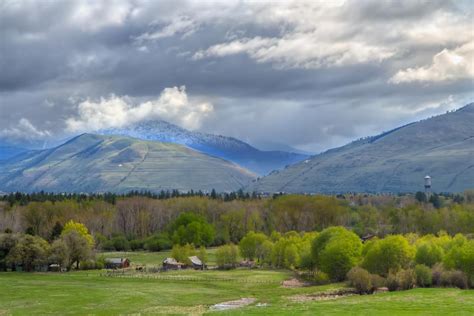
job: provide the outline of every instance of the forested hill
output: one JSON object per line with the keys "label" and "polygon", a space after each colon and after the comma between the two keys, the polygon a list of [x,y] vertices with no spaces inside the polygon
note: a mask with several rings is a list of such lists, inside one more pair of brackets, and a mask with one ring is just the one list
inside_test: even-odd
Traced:
{"label": "forested hill", "polygon": [[255,177],[253,173],[237,165],[219,158],[209,156],[180,145],[166,143],[147,141],[124,137],[83,134],[53,149],[35,151],[0,166],[0,191],[10,192],[15,191],[29,192],[36,191],[67,192],[125,192],[133,190],[147,190],[154,191],[178,189],[183,191],[194,190],[210,191],[214,188],[219,191],[235,191],[246,185]]}
{"label": "forested hill", "polygon": [[366,138],[326,152],[263,178],[251,185],[248,189],[266,192],[286,192],[305,193],[320,192],[324,193],[345,192],[411,192],[423,190],[423,177],[430,175],[433,179],[433,190],[439,192],[457,192],[474,187],[474,102],[458,110],[404,126],[378,136]]}

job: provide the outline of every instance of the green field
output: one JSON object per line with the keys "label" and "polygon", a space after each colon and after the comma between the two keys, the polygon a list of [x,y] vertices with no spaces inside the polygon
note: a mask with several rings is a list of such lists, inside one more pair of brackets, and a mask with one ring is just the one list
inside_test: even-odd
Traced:
{"label": "green field", "polygon": [[[292,298],[343,287],[343,284],[294,288],[283,288],[280,282],[293,276],[290,271],[279,271],[238,269],[229,271],[178,271],[143,275],[135,274],[124,277],[110,277],[99,271],[86,271],[66,273],[0,273],[0,315],[140,315],[173,314],[200,315],[205,313],[231,315],[251,315],[255,314],[272,315],[462,315],[474,315],[474,291],[451,289],[418,289],[401,292],[384,293],[366,296],[352,296],[325,301],[297,300]],[[214,304],[246,297],[257,299],[253,304],[239,309],[220,312],[209,311],[209,307]],[[129,253],[126,255],[137,263],[154,265],[167,255],[166,253]]]}

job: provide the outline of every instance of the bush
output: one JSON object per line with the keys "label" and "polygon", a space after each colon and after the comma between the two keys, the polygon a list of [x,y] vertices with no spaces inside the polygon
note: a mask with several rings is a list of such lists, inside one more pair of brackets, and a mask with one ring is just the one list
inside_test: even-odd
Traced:
{"label": "bush", "polygon": [[415,258],[416,263],[425,265],[431,267],[438,262],[442,262],[444,254],[443,249],[439,246],[433,243],[425,242],[418,247]]}
{"label": "bush", "polygon": [[407,239],[400,235],[392,235],[394,236],[389,236],[384,239],[375,241],[371,243],[365,254],[362,266],[370,272],[384,276],[388,274],[391,271],[395,272],[401,269],[408,267],[414,256],[414,248],[409,244]]}
{"label": "bush", "polygon": [[439,264],[435,264],[432,269],[432,284],[435,286],[441,286],[442,284],[442,276],[445,271],[445,270],[442,264],[438,263]]}
{"label": "bush", "polygon": [[416,284],[416,275],[413,269],[408,269],[406,270],[401,270],[396,273],[392,272],[388,274],[387,281],[387,286],[389,291],[404,290],[408,290],[413,288]]}
{"label": "bush", "polygon": [[395,273],[389,273],[388,277],[387,278],[386,284],[389,291],[397,291],[399,287],[399,285],[397,277]]}
{"label": "bush", "polygon": [[314,240],[313,242],[311,251],[317,267],[322,271],[328,274],[331,279],[338,281],[344,280],[348,271],[359,262],[362,251],[362,244],[360,238],[352,232],[342,227],[332,227],[322,231]]}
{"label": "bush", "polygon": [[432,271],[428,266],[421,264],[417,265],[416,264],[415,270],[416,278],[416,282],[417,286],[422,287],[430,287],[432,284]]}
{"label": "bush", "polygon": [[416,284],[416,275],[413,269],[408,269],[406,270],[402,270],[397,273],[397,278],[400,291],[401,290],[408,290],[414,288]]}
{"label": "bush", "polygon": [[441,276],[441,286],[446,287],[457,287],[461,289],[466,289],[468,286],[468,279],[466,275],[466,274],[461,271],[444,271]]}
{"label": "bush", "polygon": [[368,294],[373,292],[373,288],[371,280],[371,276],[369,272],[366,270],[362,268],[358,267],[354,267],[347,273],[347,277],[349,285],[349,286],[354,287],[359,294]]}
{"label": "bush", "polygon": [[330,283],[330,279],[328,275],[322,271],[316,270],[312,275],[311,280],[314,284],[318,285],[322,285]]}
{"label": "bush", "polygon": [[235,268],[238,262],[238,247],[233,244],[228,244],[230,245],[224,245],[219,247],[216,251],[216,262],[219,268]]}
{"label": "bush", "polygon": [[145,249],[144,247],[145,241],[141,239],[134,239],[132,240],[131,240],[129,244],[130,244],[130,249],[133,251],[141,250]]}
{"label": "bush", "polygon": [[386,279],[376,274],[371,274],[372,291],[374,292],[375,291],[379,288],[386,286]]}
{"label": "bush", "polygon": [[148,238],[144,243],[144,248],[149,251],[159,251],[169,249],[171,249],[172,245],[171,241],[169,239],[166,234],[157,234],[159,235],[154,235]]}

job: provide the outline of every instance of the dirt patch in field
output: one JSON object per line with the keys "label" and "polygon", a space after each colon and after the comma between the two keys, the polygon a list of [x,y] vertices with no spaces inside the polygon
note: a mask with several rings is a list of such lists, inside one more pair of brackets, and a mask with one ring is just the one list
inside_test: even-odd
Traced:
{"label": "dirt patch in field", "polygon": [[254,298],[242,298],[238,300],[229,301],[216,304],[210,307],[210,310],[214,311],[218,311],[234,309],[240,308],[251,304],[255,302],[257,300]]}
{"label": "dirt patch in field", "polygon": [[339,289],[341,290],[337,290],[324,292],[312,294],[300,295],[296,295],[288,297],[288,299],[295,302],[318,301],[334,300],[355,295],[359,295],[352,289]]}
{"label": "dirt patch in field", "polygon": [[285,279],[282,283],[282,287],[287,288],[297,288],[307,286],[309,286],[309,283],[303,282],[295,278],[292,279],[286,280]]}
{"label": "dirt patch in field", "polygon": [[178,315],[184,315],[201,316],[207,311],[205,306],[201,305],[197,305],[199,306],[187,306],[189,307],[181,306],[155,306],[144,309],[143,312],[147,314],[158,314],[171,315],[169,314]]}

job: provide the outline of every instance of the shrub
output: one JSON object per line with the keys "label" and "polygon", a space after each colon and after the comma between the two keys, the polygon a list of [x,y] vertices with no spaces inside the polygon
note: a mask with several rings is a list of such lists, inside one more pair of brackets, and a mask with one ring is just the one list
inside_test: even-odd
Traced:
{"label": "shrub", "polygon": [[144,248],[149,251],[159,251],[167,249],[169,249],[173,246],[167,235],[163,234],[157,234],[159,235],[154,235],[145,240],[144,244]]}
{"label": "shrub", "polygon": [[145,241],[141,239],[134,239],[129,242],[130,246],[130,249],[133,251],[141,250],[145,249],[144,247]]}
{"label": "shrub", "polygon": [[394,236],[389,236],[384,239],[375,241],[376,242],[370,244],[370,248],[367,249],[362,266],[372,273],[375,273],[384,276],[388,274],[391,270],[395,272],[401,269],[408,267],[414,256],[414,249],[408,242],[406,238],[400,235],[392,235]]}
{"label": "shrub", "polygon": [[408,290],[414,288],[416,284],[416,275],[413,269],[408,269],[406,270],[402,270],[397,273],[397,278],[400,291],[401,290]]}
{"label": "shrub", "polygon": [[379,288],[386,286],[386,279],[376,274],[371,274],[372,292],[376,291]]}
{"label": "shrub", "polygon": [[466,289],[468,285],[468,280],[466,274],[461,271],[444,271],[441,275],[441,286],[446,287],[457,287],[461,289]]}
{"label": "shrub", "polygon": [[416,263],[425,265],[431,267],[438,262],[442,262],[444,254],[443,249],[439,246],[433,243],[425,242],[418,247],[416,252],[415,259]]}
{"label": "shrub", "polygon": [[347,273],[347,277],[349,285],[349,286],[354,287],[359,294],[367,294],[372,292],[373,290],[370,273],[366,270],[362,268],[358,267],[354,267]]}
{"label": "shrub", "polygon": [[399,286],[398,280],[396,274],[394,273],[389,273],[388,277],[387,278],[386,284],[389,291],[394,291],[398,290]]}
{"label": "shrub", "polygon": [[330,283],[330,279],[328,275],[322,271],[316,270],[312,275],[311,281],[316,284],[318,285],[322,285]]}
{"label": "shrub", "polygon": [[230,245],[224,245],[219,247],[216,251],[216,262],[219,268],[235,268],[238,261],[238,247],[233,244],[228,244]]}
{"label": "shrub", "polygon": [[416,282],[417,286],[422,287],[430,287],[432,284],[432,271],[428,266],[421,264],[417,265],[416,264],[415,270],[416,278]]}
{"label": "shrub", "polygon": [[130,250],[130,245],[128,240],[123,236],[116,236],[111,239],[111,244],[112,242],[113,248],[117,251],[126,251]]}
{"label": "shrub", "polygon": [[413,288],[416,284],[416,276],[414,270],[410,269],[401,270],[396,273],[390,272],[387,278],[387,286],[389,291],[404,290],[408,290]]}
{"label": "shrub", "polygon": [[344,280],[348,271],[359,262],[362,250],[362,244],[360,238],[352,232],[342,227],[332,227],[322,231],[314,240],[312,246],[312,255],[318,268],[322,271],[328,274],[331,279],[339,281]]}
{"label": "shrub", "polygon": [[435,286],[441,286],[442,284],[442,276],[445,271],[445,270],[442,264],[438,263],[439,264],[435,264],[432,269],[432,284]]}

